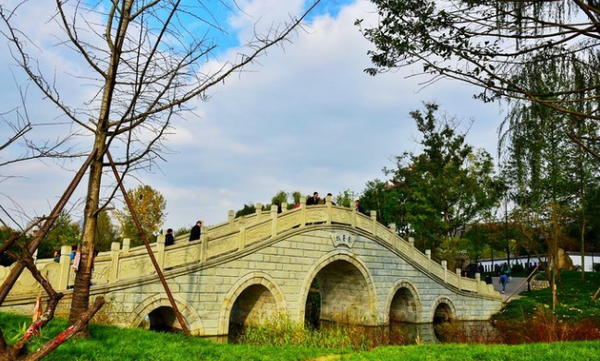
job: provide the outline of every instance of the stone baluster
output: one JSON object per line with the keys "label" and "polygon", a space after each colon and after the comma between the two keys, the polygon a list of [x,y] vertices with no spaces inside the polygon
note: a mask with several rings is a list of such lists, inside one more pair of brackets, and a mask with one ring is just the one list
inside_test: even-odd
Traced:
{"label": "stone baluster", "polygon": [[285,213],[288,209],[288,204],[287,202],[283,202],[281,205],[282,213]]}
{"label": "stone baluster", "polygon": [[233,210],[229,210],[228,212],[228,216],[229,230],[233,231],[235,226],[235,211]]}
{"label": "stone baluster", "polygon": [[332,205],[332,197],[333,196],[329,195],[327,196],[326,197],[326,223],[327,225],[331,225],[332,221],[332,214],[333,210]]}
{"label": "stone baluster", "polygon": [[276,204],[272,204],[271,206],[270,213],[271,214],[272,224],[271,237],[275,237],[277,235],[277,231],[278,211],[278,207]]}
{"label": "stone baluster", "polygon": [[165,240],[166,236],[162,234],[158,234],[156,243],[157,251],[157,262],[159,266],[159,267],[162,271],[164,269],[165,259],[165,251],[166,247],[165,244]]}
{"label": "stone baluster", "polygon": [[201,234],[200,253],[200,262],[205,262],[207,259],[208,254],[208,250],[209,236],[206,234]]}
{"label": "stone baluster", "polygon": [[485,281],[481,280],[481,274],[478,272],[476,272],[475,275],[475,279],[477,283],[477,292],[480,294],[486,294],[487,292],[487,283],[486,285]]}
{"label": "stone baluster", "polygon": [[352,228],[356,228],[356,224],[357,212],[355,208],[355,207],[352,206],[350,207],[351,211],[350,220],[350,224]]}
{"label": "stone baluster", "polygon": [[426,258],[427,256],[427,261],[426,268],[429,272],[430,268],[431,260],[431,251],[430,249],[426,249],[425,252]]}
{"label": "stone baluster", "polygon": [[446,260],[442,260],[441,263],[441,267],[442,265],[444,275],[443,278],[444,282],[447,283],[448,277],[447,279],[448,271],[447,266],[447,262]]}
{"label": "stone baluster", "polygon": [[263,205],[260,203],[256,203],[255,205],[256,223],[258,223],[261,221],[262,217],[262,209]]}
{"label": "stone baluster", "polygon": [[128,238],[124,238],[123,241],[123,245],[122,249],[124,253],[129,253],[130,251],[130,239]]}
{"label": "stone baluster", "polygon": [[393,246],[397,248],[400,248],[398,243],[398,239],[396,229],[396,224],[394,223],[390,223],[388,226],[389,231],[392,233],[392,237],[390,239],[390,244]]}
{"label": "stone baluster", "polygon": [[119,279],[118,278],[118,273],[120,250],[120,243],[118,242],[112,242],[111,245],[110,255],[111,255],[110,278],[109,277],[110,282],[114,282]]}
{"label": "stone baluster", "polygon": [[67,245],[63,245],[61,248],[61,253],[59,263],[60,267],[59,276],[59,281],[57,291],[62,291],[67,289],[69,280],[71,260],[70,257],[71,251],[71,247]]}
{"label": "stone baluster", "polygon": [[245,247],[246,241],[246,220],[243,216],[239,221],[239,234],[238,247],[238,251],[242,251]]}
{"label": "stone baluster", "polygon": [[410,248],[410,252],[409,256],[413,259],[414,259],[415,246],[414,245],[414,237],[409,237],[408,240]]}
{"label": "stone baluster", "polygon": [[458,282],[457,286],[460,290],[462,286],[462,272],[461,268],[456,268],[456,273],[458,277]]}
{"label": "stone baluster", "polygon": [[306,223],[306,213],[307,209],[306,204],[306,199],[305,197],[301,197],[300,200],[301,218],[300,224],[300,228],[301,228],[305,227]]}
{"label": "stone baluster", "polygon": [[378,225],[377,218],[377,213],[375,210],[371,210],[370,212],[370,216],[372,223],[372,233],[375,237],[377,234],[377,229]]}

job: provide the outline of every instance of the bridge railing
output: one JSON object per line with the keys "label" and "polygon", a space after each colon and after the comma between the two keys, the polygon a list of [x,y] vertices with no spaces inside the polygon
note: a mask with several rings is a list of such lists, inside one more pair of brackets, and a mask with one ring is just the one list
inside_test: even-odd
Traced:
{"label": "bridge railing", "polygon": [[[397,235],[395,226],[387,227],[377,222],[376,213],[372,211],[369,216],[357,212],[353,209],[334,205],[330,201],[322,205],[306,206],[305,200],[301,200],[301,207],[286,211],[284,204],[282,213],[278,213],[276,208],[272,207],[270,212],[261,211],[263,205],[257,204],[257,212],[252,215],[236,218],[231,210],[227,221],[210,227],[203,227],[203,232],[200,240],[189,242],[186,234],[176,238],[174,246],[165,247],[164,236],[159,236],[157,242],[151,247],[161,269],[170,269],[175,267],[203,262],[241,251],[250,246],[314,224],[338,224],[362,230],[382,240],[390,248],[421,269],[448,284],[463,290],[483,294],[496,294],[492,286],[487,285],[476,276],[476,279],[461,277],[459,269],[456,273],[447,269],[445,261],[440,264],[432,260],[430,251],[422,252],[415,247],[412,238],[407,241]],[[124,239],[122,245],[118,242],[112,243],[110,251],[101,253],[96,257],[92,277],[92,284],[103,284],[137,278],[156,273],[144,247],[130,247],[129,239]],[[72,286],[75,274],[69,256],[71,247],[63,245],[59,262],[48,260],[37,260],[38,267],[42,273],[57,290],[63,290]],[[25,271],[11,292],[13,294],[37,293],[42,291],[28,272]],[[10,270],[0,266],[0,281]]]}

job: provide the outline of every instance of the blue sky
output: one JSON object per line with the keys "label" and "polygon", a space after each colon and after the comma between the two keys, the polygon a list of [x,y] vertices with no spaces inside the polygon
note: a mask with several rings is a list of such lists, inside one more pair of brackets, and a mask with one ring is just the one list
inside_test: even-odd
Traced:
{"label": "blue sky", "polygon": [[[212,89],[209,101],[196,103],[197,111],[177,123],[174,133],[166,139],[170,151],[165,162],[127,181],[126,186],[131,189],[142,182],[159,190],[167,200],[167,220],[164,227],[177,228],[191,226],[198,218],[210,225],[226,221],[228,210],[237,210],[247,203],[266,202],[280,190],[336,194],[345,189],[360,193],[367,181],[384,177],[380,169],[393,165],[393,156],[418,149],[415,139],[419,137],[408,112],[423,108],[423,102],[437,102],[443,112],[468,124],[473,120],[467,140],[475,146],[484,148],[496,155],[497,129],[502,116],[497,104],[485,104],[471,97],[478,90],[454,81],[439,81],[423,89],[422,83],[428,78],[409,77],[416,69],[405,69],[372,77],[362,71],[371,64],[366,53],[371,47],[353,24],[355,19],[364,18],[363,24],[374,25],[377,19],[371,2],[359,0],[324,2],[285,46],[270,51],[245,72]],[[20,176],[0,183],[0,204],[13,209],[12,200],[18,202],[28,216],[47,214],[66,186],[80,161],[57,164],[48,161],[24,163],[0,169],[0,173]],[[224,22],[239,44],[244,42],[260,22],[266,27],[307,5],[303,1],[247,0],[238,2],[244,11],[237,14],[228,13]],[[8,71],[1,74],[0,113],[19,105],[13,75]],[[37,123],[54,122],[54,110],[47,109],[41,96],[30,89],[29,102]],[[79,66],[52,53],[43,65],[50,69],[62,69]],[[36,25],[22,18],[24,26],[30,25],[33,39],[49,43],[48,32],[36,29]],[[236,41],[228,40],[217,55],[224,59],[238,51]],[[0,60],[20,78],[18,71],[12,67],[3,41]],[[72,207],[75,220],[81,216],[81,201],[73,201]],[[81,96],[81,90],[74,89],[68,96]],[[47,126],[36,129],[46,133],[52,130]],[[79,148],[87,149],[90,144],[80,143]],[[7,134],[0,124],[0,134]],[[82,196],[85,183],[77,195]]]}

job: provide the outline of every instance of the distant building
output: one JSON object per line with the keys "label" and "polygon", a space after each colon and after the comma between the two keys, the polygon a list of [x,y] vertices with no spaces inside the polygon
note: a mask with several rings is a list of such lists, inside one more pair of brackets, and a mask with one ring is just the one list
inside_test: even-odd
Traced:
{"label": "distant building", "polygon": [[[492,259],[483,259],[478,262],[485,268],[485,271],[493,271],[496,265],[500,266],[506,262],[506,258],[499,257]],[[584,257],[585,261],[585,271],[588,272],[593,271],[593,265],[600,262],[600,253],[586,253]],[[582,264],[581,252],[567,252],[573,263],[576,268],[580,268]],[[527,256],[520,256],[516,258],[512,257],[510,260],[511,267],[517,264],[523,265],[525,267],[528,260]],[[536,256],[531,256],[529,259],[530,265],[536,266],[540,261]],[[541,260],[542,262],[546,262],[546,257],[544,256]]]}

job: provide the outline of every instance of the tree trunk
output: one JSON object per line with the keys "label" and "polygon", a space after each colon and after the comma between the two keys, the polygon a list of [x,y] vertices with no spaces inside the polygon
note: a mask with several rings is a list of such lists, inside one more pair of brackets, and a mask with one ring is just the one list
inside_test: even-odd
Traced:
{"label": "tree trunk", "polygon": [[[90,170],[86,203],[84,217],[84,227],[82,239],[82,244],[80,249],[81,257],[78,270],[77,269],[76,274],[69,317],[69,325],[72,325],[88,310],[90,293],[92,263],[97,223],[102,171],[105,138],[101,135],[96,137],[96,149],[98,150],[90,166]],[[87,324],[79,331],[78,335],[86,338],[89,334]]]}

